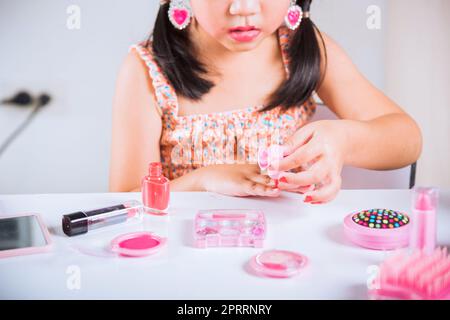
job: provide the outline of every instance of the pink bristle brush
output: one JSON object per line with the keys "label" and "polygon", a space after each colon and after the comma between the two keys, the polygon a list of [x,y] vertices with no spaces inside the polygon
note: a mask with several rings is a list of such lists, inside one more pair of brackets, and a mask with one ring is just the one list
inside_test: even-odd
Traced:
{"label": "pink bristle brush", "polygon": [[378,276],[375,280],[376,289],[369,290],[369,297],[377,299],[383,299],[388,298],[408,300],[446,300],[450,299],[450,256],[448,255],[447,248],[437,248],[430,256],[422,251],[417,251],[411,255],[403,253],[389,258],[381,264]]}

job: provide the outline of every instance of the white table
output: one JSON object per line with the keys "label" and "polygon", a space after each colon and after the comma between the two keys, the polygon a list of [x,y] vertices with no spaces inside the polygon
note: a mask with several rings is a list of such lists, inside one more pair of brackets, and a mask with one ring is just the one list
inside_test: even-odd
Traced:
{"label": "white table", "polygon": [[[311,205],[302,203],[302,199],[299,195],[284,193],[280,199],[234,198],[208,193],[172,193],[170,217],[147,217],[143,224],[112,227],[73,238],[66,237],[61,230],[61,215],[82,209],[90,209],[118,203],[125,200],[141,198],[139,193],[101,194],[0,195],[0,214],[27,212],[40,212],[51,232],[54,245],[52,252],[43,254],[0,259],[0,299],[217,299],[365,299],[370,266],[379,264],[389,253],[362,249],[349,244],[344,238],[342,232],[342,221],[345,215],[353,211],[372,208],[388,208],[409,212],[410,198],[408,190],[354,190],[341,192],[335,201],[326,205]],[[193,217],[197,210],[208,208],[255,208],[264,209],[268,223],[268,236],[264,249],[276,248],[301,252],[309,257],[311,265],[300,275],[290,279],[276,279],[262,278],[249,274],[245,268],[247,261],[262,249],[244,248],[221,248],[197,249],[192,246]],[[156,256],[143,258],[123,258],[110,256],[103,248],[112,236],[136,229],[149,229],[169,237],[168,247]],[[450,245],[450,190],[441,191],[441,200],[438,218],[438,242],[442,245]]]}

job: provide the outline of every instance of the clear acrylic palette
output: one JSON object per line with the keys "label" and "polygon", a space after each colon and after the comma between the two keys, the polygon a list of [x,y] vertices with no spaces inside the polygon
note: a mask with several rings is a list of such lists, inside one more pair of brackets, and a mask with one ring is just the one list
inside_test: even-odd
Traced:
{"label": "clear acrylic palette", "polygon": [[194,223],[194,236],[195,246],[199,248],[216,247],[251,247],[262,248],[266,234],[266,220],[263,212],[259,210],[237,209],[217,209],[215,210],[205,210],[199,211],[196,215]]}

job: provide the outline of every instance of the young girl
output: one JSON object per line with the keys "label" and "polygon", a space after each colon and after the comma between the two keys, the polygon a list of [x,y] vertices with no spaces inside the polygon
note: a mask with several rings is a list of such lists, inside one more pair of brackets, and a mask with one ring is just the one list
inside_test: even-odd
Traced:
{"label": "young girl", "polygon": [[[132,47],[119,73],[114,103],[110,192],[138,191],[150,162],[162,162],[164,175],[171,180],[171,191],[209,191],[236,196],[278,196],[282,190],[304,193],[306,202],[317,204],[331,201],[341,188],[341,169],[345,164],[364,168],[380,170],[400,168],[415,162],[421,153],[421,134],[417,125],[401,108],[368,82],[341,48],[329,36],[320,33],[312,21],[310,10],[311,0],[162,0],[151,39]],[[285,157],[279,164],[279,170],[285,171],[277,188],[271,179],[261,173],[256,162],[258,149],[275,144],[285,145]],[[308,122],[315,110],[314,93],[338,116],[339,120]]]}

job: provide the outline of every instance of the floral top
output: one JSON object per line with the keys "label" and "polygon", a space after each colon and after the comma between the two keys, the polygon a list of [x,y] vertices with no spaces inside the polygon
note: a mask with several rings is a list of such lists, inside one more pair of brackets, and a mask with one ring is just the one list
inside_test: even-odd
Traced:
{"label": "floral top", "polygon": [[[178,115],[178,104],[176,92],[170,84],[155,61],[149,48],[141,44],[131,46],[130,50],[135,49],[147,66],[154,89],[156,101],[161,112],[162,122],[162,131],[160,143],[160,152],[164,175],[170,179],[174,179],[200,167],[213,164],[240,163],[256,163],[258,148],[266,148],[273,144],[282,144],[302,126],[308,121],[315,111],[316,105],[312,97],[303,105],[286,111],[279,107],[263,112],[258,111],[264,107],[258,106],[236,110],[206,114],[199,114],[182,116]],[[281,27],[278,31],[279,42],[287,78],[289,75],[287,50],[292,31],[285,27]]]}

